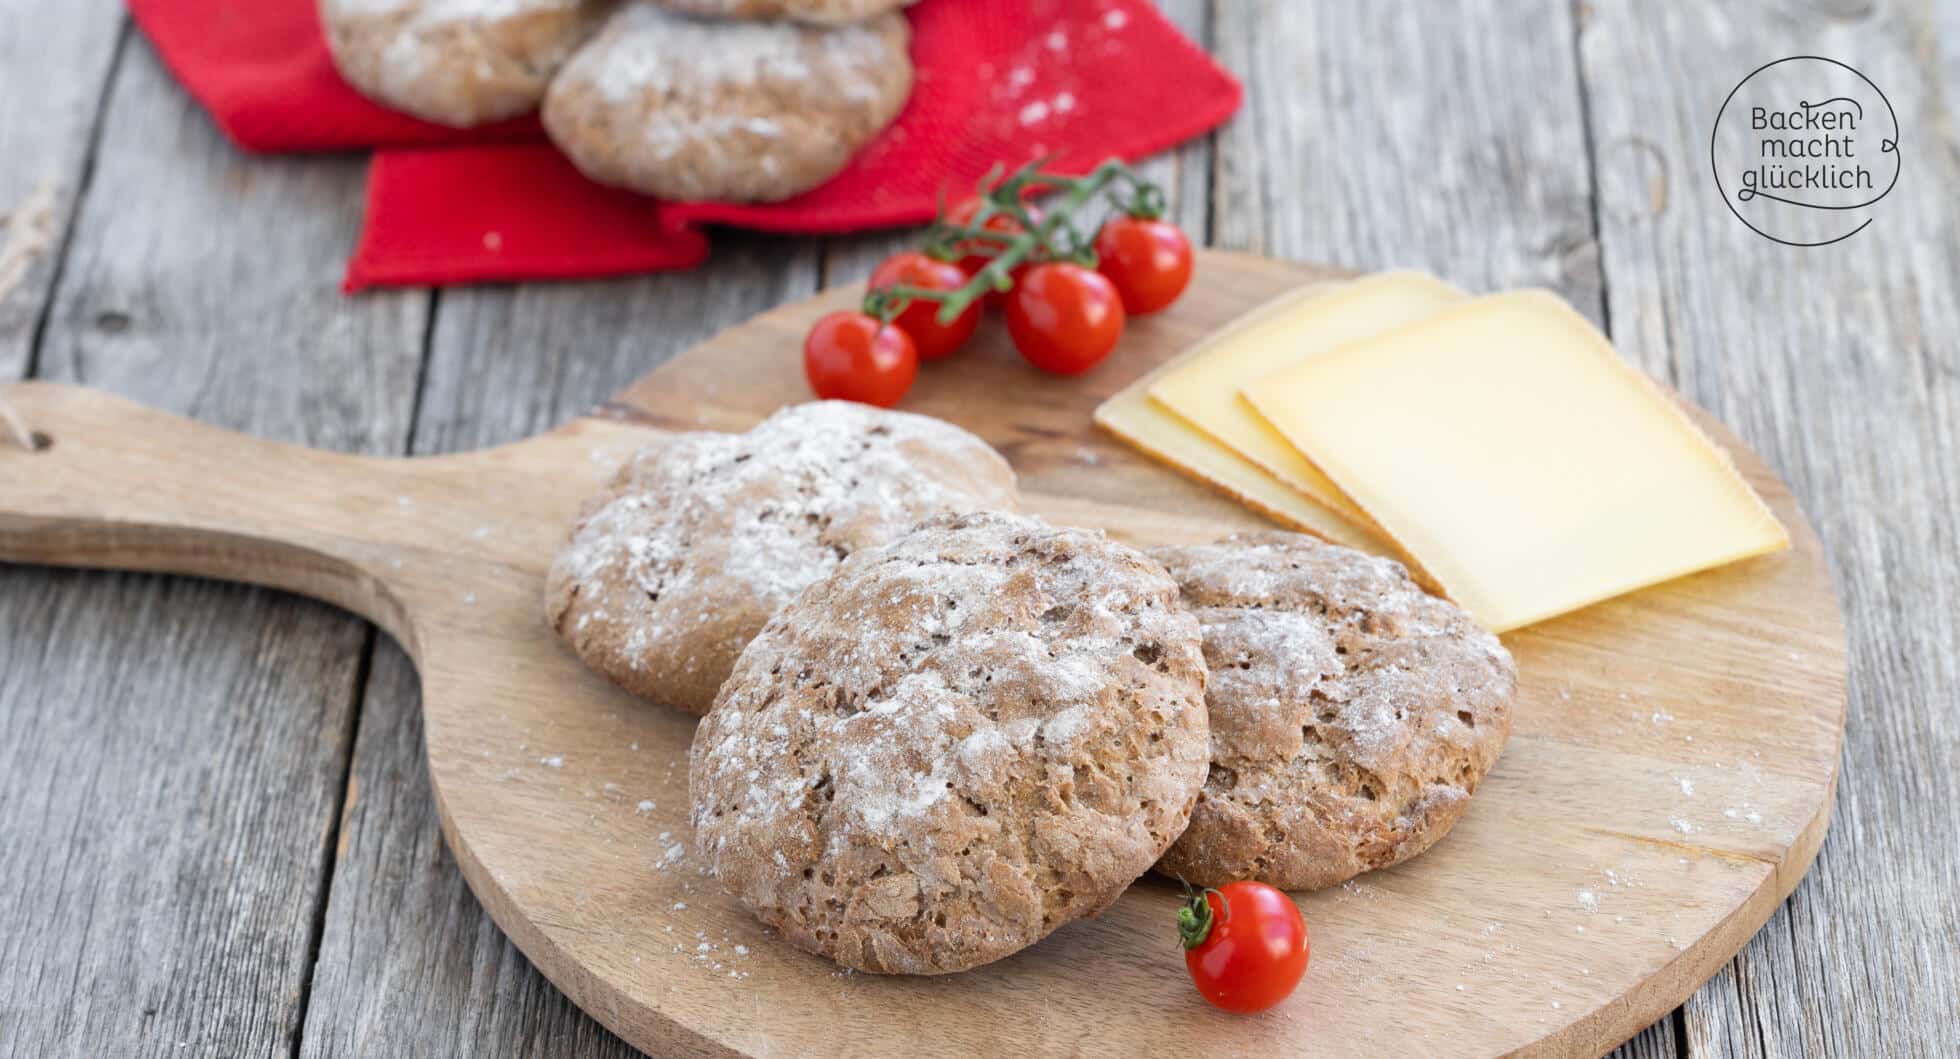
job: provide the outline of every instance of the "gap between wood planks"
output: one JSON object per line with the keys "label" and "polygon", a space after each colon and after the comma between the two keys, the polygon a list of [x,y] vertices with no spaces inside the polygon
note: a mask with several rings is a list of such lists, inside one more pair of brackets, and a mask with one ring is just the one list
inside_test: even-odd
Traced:
{"label": "gap between wood planks", "polygon": [[[31,379],[39,377],[41,353],[59,289],[66,275],[66,267],[82,204],[92,188],[108,110],[134,32],[132,20],[125,14],[120,17],[107,68],[98,91],[74,188],[64,211],[55,209],[55,222],[61,230],[50,255],[50,273],[27,345],[25,361],[21,368],[21,379]],[[0,288],[0,300],[8,293]]]}

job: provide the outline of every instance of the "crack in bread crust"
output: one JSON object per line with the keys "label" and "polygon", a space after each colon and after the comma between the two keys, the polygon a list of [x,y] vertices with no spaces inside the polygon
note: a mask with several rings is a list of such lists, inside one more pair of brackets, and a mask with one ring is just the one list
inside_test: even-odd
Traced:
{"label": "crack in bread crust", "polygon": [[1097,533],[1053,528],[1030,517],[984,514],[937,519],[887,547],[858,552],[771,621],[745,652],[694,741],[690,773],[696,845],[726,887],[793,943],[864,971],[939,974],[987,963],[1032,944],[1063,923],[1106,908],[1181,833],[1207,767],[1203,661],[1197,624],[1176,602],[1176,586],[1154,561]]}

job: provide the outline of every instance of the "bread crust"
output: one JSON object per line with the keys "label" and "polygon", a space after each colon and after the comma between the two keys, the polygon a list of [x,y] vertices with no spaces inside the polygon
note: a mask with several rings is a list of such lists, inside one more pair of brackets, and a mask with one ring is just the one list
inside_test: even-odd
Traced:
{"label": "bread crust", "polygon": [[321,20],[335,66],[354,89],[384,105],[445,126],[468,127],[516,116],[537,109],[551,79],[614,6],[612,0],[319,0]]}
{"label": "bread crust", "polygon": [[551,139],[590,179],[659,197],[684,201],[773,202],[792,197],[828,181],[899,114],[913,86],[909,23],[896,13],[831,27],[782,22],[707,21],[672,14],[641,0],[621,8],[565,68],[546,94],[542,120]]}
{"label": "bread crust", "polygon": [[888,546],[856,553],[777,616],[749,646],[693,741],[690,776],[696,848],[730,892],[792,943],[863,971],[932,975],[965,969],[1018,952],[1068,921],[1106,908],[1181,833],[1207,767],[1205,674],[1196,621],[1177,604],[1177,586],[1153,560],[1096,532],[1055,528],[1028,516],[979,514],[935,520]]}
{"label": "bread crust", "polygon": [[1187,831],[1159,863],[1158,871],[1206,887],[1249,878],[1296,891],[1322,888],[1411,858],[1440,840],[1459,819],[1508,738],[1517,673],[1507,650],[1452,603],[1424,593],[1398,564],[1298,534],[1261,531],[1202,545],[1159,549],[1153,553],[1180,583],[1181,598],[1201,623],[1210,672],[1211,769]]}

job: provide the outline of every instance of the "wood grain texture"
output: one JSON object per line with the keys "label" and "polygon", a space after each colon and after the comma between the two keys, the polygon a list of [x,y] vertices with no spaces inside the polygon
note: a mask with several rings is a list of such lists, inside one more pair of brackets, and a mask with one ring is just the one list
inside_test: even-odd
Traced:
{"label": "wood grain texture", "polygon": [[26,253],[32,213],[45,208],[52,237],[11,291],[0,289],[0,378],[24,375],[30,363],[31,344],[51,291],[62,241],[88,175],[91,140],[124,27],[116,0],[79,0],[53,5],[27,0],[0,0],[0,286],[4,286],[10,253]]}
{"label": "wood grain texture", "polygon": [[[1593,2],[1579,41],[1601,177],[1600,224],[1612,330],[1621,349],[1729,423],[1783,475],[1818,521],[1849,616],[1853,694],[1837,820],[1817,868],[1749,947],[1685,1008],[1690,1055],[1960,1055],[1960,844],[1954,840],[1953,809],[1960,799],[1960,552],[1954,517],[1960,510],[1960,379],[1953,336],[1960,331],[1960,231],[1953,207],[1960,176],[1951,80],[1942,77],[1934,18],[1953,28],[1951,5],[1615,3]],[[1898,112],[1906,174],[1863,234],[1833,246],[1799,250],[1767,243],[1727,214],[1709,177],[1707,152],[1713,111],[1734,83],[1769,57],[1814,53],[1848,61],[1872,77]]]}
{"label": "wood grain texture", "polygon": [[92,188],[77,225],[39,359],[38,377],[92,385],[264,437],[291,438],[334,450],[399,454],[406,439],[430,296],[423,292],[389,292],[359,299],[341,298],[335,285],[359,224],[363,199],[363,164],[355,158],[244,157],[222,140],[198,106],[175,87],[146,40],[133,40],[108,107]]}
{"label": "wood grain texture", "polygon": [[[638,1053],[575,1007],[536,970],[483,912],[440,840],[423,749],[420,693],[412,664],[396,645],[379,650],[363,699],[362,719],[301,1052],[304,1056],[626,1056]],[[707,266],[691,272],[626,280],[448,291],[439,302],[411,451],[421,456],[482,448],[526,438],[588,411],[630,381],[732,322],[815,289],[815,250],[774,240],[723,236]]]}
{"label": "wood grain texture", "polygon": [[[362,622],[314,602],[243,587],[140,576],[83,576],[5,566],[0,582],[0,849],[0,1056],[194,1055],[289,1056],[298,1034],[370,630]],[[414,296],[345,305],[330,287],[362,195],[359,167],[348,162],[261,162],[237,157],[138,42],[127,49],[107,108],[95,179],[81,204],[39,363],[48,375],[88,382],[259,435],[396,454],[404,442],[421,327]],[[56,436],[57,447],[87,447],[89,438]],[[45,69],[57,98],[70,87]]]}
{"label": "wood grain texture", "polygon": [[[1842,720],[1841,632],[1815,538],[1781,486],[1743,451],[1737,457],[1794,532],[1795,550],[1669,584],[1509,636],[1524,678],[1513,744],[1451,839],[1414,863],[1302,901],[1327,954],[1310,989],[1276,1017],[1237,1020],[1206,1012],[1165,965],[1161,926],[1175,902],[1174,887],[1146,880],[1104,915],[994,966],[935,980],[849,976],[778,943],[691,866],[686,850],[684,753],[693,719],[634,702],[579,665],[537,617],[541,570],[571,510],[645,430],[590,418],[517,446],[433,460],[373,461],[231,439],[222,473],[206,454],[222,446],[209,430],[70,389],[16,388],[8,393],[39,419],[103,439],[95,446],[0,461],[0,553],[46,561],[141,565],[253,578],[322,595],[371,614],[410,646],[424,679],[426,730],[438,807],[463,872],[505,932],[586,1010],[648,1051],[947,1052],[984,1040],[1010,1051],[1311,1050],[1327,1054],[1536,1052],[1592,1055],[1660,1015],[1740,946],[1794,882],[1821,837]],[[1179,479],[1139,458],[1099,451],[1087,414],[1105,393],[1252,305],[1318,274],[1212,253],[1180,306],[1137,329],[1105,369],[1066,387],[1020,364],[997,327],[916,389],[907,406],[961,421],[1014,460],[1032,506],[1062,522],[1099,525],[1136,542],[1202,539],[1257,520],[1229,504],[1182,503]],[[663,426],[741,427],[803,392],[796,378],[775,371],[814,316],[857,295],[844,289],[770,312],[691,351],[623,392],[612,405]],[[104,496],[57,487],[22,460],[77,480],[116,480]],[[138,475],[120,469],[135,451],[168,454]],[[1706,800],[1684,804],[1684,779]]]}
{"label": "wood grain texture", "polygon": [[1572,51],[1572,11],[1564,0],[1488,0],[1452,5],[1410,5],[1357,0],[1236,0],[1220,5],[1215,28],[1217,58],[1246,79],[1246,103],[1237,118],[1217,133],[1213,245],[1368,270],[1402,266],[1428,269],[1476,293],[1520,286],[1548,286],[1597,321],[1600,293],[1578,76]]}

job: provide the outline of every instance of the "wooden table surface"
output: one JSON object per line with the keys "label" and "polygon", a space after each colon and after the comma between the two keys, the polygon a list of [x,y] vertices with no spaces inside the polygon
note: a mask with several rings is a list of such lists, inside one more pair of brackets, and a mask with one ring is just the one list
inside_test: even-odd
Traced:
{"label": "wooden table surface", "polygon": [[[1941,0],[1461,0],[1164,0],[1174,17],[1247,82],[1247,105],[1227,127],[1149,166],[1172,190],[1180,223],[1212,245],[1362,268],[1424,266],[1474,290],[1547,285],[1606,327],[1627,355],[1727,422],[1792,485],[1826,541],[1850,631],[1851,711],[1836,816],[1818,864],[1748,948],[1679,1010],[1621,1048],[1627,1057],[1960,1055],[1960,496],[1960,5]],[[612,1056],[632,1053],[548,985],[487,920],[440,843],[422,760],[415,676],[398,647],[344,612],[274,592],[174,578],[0,568],[0,1056]],[[370,454],[451,452],[513,440],[558,424],[685,347],[758,310],[864,273],[900,238],[776,239],[717,232],[712,262],[695,272],[614,281],[339,295],[336,282],[361,217],[364,162],[360,157],[247,158],[227,145],[112,0],[0,0],[0,208],[22,232],[40,200],[52,202],[51,245],[0,308],[0,375],[84,383],[256,435]],[[1762,61],[1803,52],[1843,59],[1872,76],[1899,112],[1904,176],[1867,231],[1809,251],[1766,242],[1729,217],[1707,175],[1709,123],[1727,90]]]}

